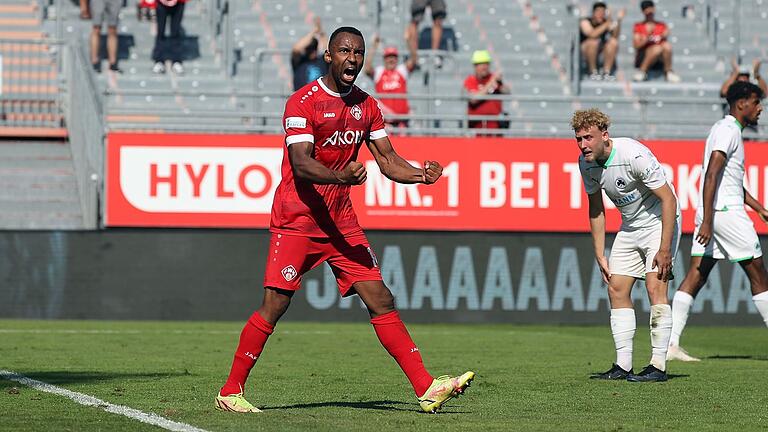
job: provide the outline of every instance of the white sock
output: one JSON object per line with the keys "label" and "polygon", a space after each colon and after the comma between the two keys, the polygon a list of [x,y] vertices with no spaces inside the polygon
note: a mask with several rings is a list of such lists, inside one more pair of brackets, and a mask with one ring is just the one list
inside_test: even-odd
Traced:
{"label": "white sock", "polygon": [[690,309],[695,299],[690,294],[678,290],[673,297],[672,308],[672,328],[671,332],[670,345],[680,346],[680,338],[686,324],[689,314]]}
{"label": "white sock", "polygon": [[755,295],[752,297],[755,305],[762,317],[768,327],[768,291]]}
{"label": "white sock", "polygon": [[633,339],[636,329],[636,322],[635,313],[632,308],[620,308],[618,309],[611,309],[610,323],[616,349],[616,364],[627,372],[632,369]]}
{"label": "white sock", "polygon": [[667,304],[657,304],[651,306],[650,317],[650,330],[652,350],[652,354],[650,364],[663,372],[666,368],[666,356],[671,334],[672,325],[673,323],[671,306]]}

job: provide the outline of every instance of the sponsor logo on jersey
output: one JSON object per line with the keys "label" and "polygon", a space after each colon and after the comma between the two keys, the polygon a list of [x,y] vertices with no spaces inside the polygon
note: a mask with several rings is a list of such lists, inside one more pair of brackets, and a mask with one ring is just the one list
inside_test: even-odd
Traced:
{"label": "sponsor logo on jersey", "polygon": [[353,130],[339,131],[337,130],[329,137],[324,140],[323,146],[330,145],[334,146],[351,145],[355,145],[362,142],[363,137],[365,132],[361,130]]}
{"label": "sponsor logo on jersey", "polygon": [[614,201],[614,203],[616,207],[620,207],[625,206],[635,201],[640,197],[638,193],[634,190],[632,193],[623,197],[619,198]]}
{"label": "sponsor logo on jersey", "polygon": [[293,280],[297,276],[297,272],[293,265],[289,265],[282,269],[281,273],[285,280],[289,282]]}
{"label": "sponsor logo on jersey", "polygon": [[287,117],[285,121],[285,127],[286,129],[293,128],[306,128],[307,120],[306,118],[300,117]]}
{"label": "sponsor logo on jersey", "polygon": [[356,103],[350,110],[351,115],[357,120],[360,120],[362,116],[362,110]]}
{"label": "sponsor logo on jersey", "polygon": [[622,178],[620,177],[615,180],[615,184],[617,188],[622,189],[623,189],[627,186],[626,181]]}
{"label": "sponsor logo on jersey", "polygon": [[326,112],[324,113],[323,114],[323,118],[334,118],[336,117],[336,113],[332,112]]}

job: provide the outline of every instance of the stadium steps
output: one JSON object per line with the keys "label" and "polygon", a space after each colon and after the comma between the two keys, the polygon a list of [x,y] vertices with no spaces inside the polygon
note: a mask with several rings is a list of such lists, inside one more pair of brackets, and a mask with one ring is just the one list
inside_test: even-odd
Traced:
{"label": "stadium steps", "polygon": [[83,217],[79,199],[74,167],[69,146],[65,141],[32,141],[2,140],[0,144],[0,229],[14,230],[23,229],[84,229]]}
{"label": "stadium steps", "polygon": [[66,130],[63,126],[63,116],[59,106],[59,96],[60,90],[55,62],[55,47],[42,42],[47,34],[42,27],[41,12],[37,2],[4,0],[0,4],[0,56],[2,56],[2,87],[0,91],[0,136],[12,137],[47,136],[66,137]]}

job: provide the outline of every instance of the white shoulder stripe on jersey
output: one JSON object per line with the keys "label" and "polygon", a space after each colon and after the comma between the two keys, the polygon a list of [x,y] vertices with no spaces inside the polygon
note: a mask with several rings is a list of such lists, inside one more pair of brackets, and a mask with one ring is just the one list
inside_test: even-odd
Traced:
{"label": "white shoulder stripe on jersey", "polygon": [[371,131],[369,139],[374,140],[379,139],[387,136],[385,129],[380,129],[375,131]]}
{"label": "white shoulder stripe on jersey", "polygon": [[295,135],[287,136],[285,140],[286,144],[289,145],[300,142],[307,142],[314,143],[314,136],[311,134],[298,134],[300,135]]}

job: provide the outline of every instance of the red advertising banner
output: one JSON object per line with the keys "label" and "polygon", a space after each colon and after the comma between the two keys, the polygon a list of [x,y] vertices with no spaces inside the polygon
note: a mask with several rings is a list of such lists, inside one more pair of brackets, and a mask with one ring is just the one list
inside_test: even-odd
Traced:
{"label": "red advertising banner", "polygon": [[[369,229],[484,231],[589,232],[587,204],[577,163],[579,153],[575,141],[570,139],[541,139],[393,137],[397,152],[417,166],[427,159],[439,160],[444,167],[443,177],[435,185],[403,185],[394,183],[383,176],[367,150],[362,150],[359,157],[369,171],[366,183],[352,189],[352,197],[361,225]],[[107,146],[106,226],[268,228],[274,190],[279,182],[284,145],[282,135],[226,135],[110,133]],[[657,156],[674,184],[683,214],[683,232],[692,232],[700,178],[704,141],[656,141],[644,142]],[[746,185],[760,202],[768,202],[768,147],[766,143],[746,142]],[[621,225],[618,211],[606,200],[608,230],[615,231]],[[760,233],[768,232],[754,212],[750,212]]]}

